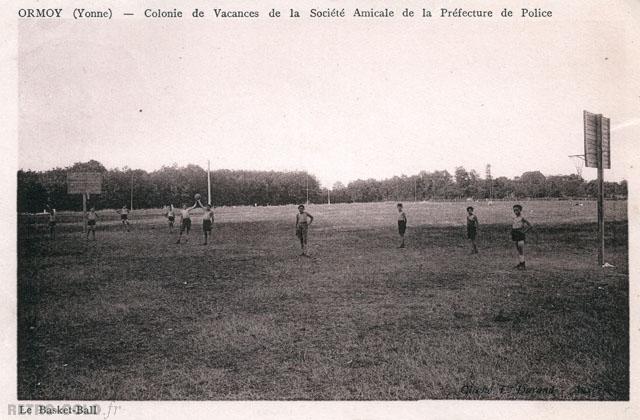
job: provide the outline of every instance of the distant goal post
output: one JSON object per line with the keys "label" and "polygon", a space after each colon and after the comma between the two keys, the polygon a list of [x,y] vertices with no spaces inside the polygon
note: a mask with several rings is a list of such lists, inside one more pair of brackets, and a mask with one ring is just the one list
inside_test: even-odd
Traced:
{"label": "distant goal post", "polygon": [[604,208],[604,169],[611,169],[610,138],[610,119],[600,114],[596,114],[583,110],[583,117],[584,143],[584,159],[586,167],[597,168],[598,199],[597,204],[598,244],[598,262],[601,267],[604,267],[605,240],[604,237],[605,221]]}
{"label": "distant goal post", "polygon": [[67,174],[67,194],[100,194],[102,191],[102,174],[98,172],[73,172]]}
{"label": "distant goal post", "polygon": [[86,215],[87,205],[87,198],[89,194],[100,194],[102,191],[102,174],[98,172],[69,172],[67,175],[67,194],[82,194],[83,200],[83,232],[87,232],[87,219]]}

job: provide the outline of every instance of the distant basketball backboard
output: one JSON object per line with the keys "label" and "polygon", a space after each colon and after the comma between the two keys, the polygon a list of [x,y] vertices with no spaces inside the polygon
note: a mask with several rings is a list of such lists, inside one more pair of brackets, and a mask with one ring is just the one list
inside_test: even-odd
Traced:
{"label": "distant basketball backboard", "polygon": [[[602,157],[603,169],[610,169],[610,119],[599,115],[584,111],[584,141],[585,167],[598,168],[598,136],[600,133],[602,140]],[[601,124],[598,123],[598,118],[601,118]]]}
{"label": "distant basketball backboard", "polygon": [[67,193],[72,194],[101,194],[102,177],[102,173],[92,172],[85,172],[79,173],[67,173]]}

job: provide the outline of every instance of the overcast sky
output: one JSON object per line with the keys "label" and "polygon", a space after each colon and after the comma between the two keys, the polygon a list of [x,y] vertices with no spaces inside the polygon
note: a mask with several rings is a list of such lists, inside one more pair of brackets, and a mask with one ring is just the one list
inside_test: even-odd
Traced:
{"label": "overcast sky", "polygon": [[[269,170],[307,170],[318,176],[324,187],[361,178],[379,178],[463,166],[484,173],[485,164],[491,163],[494,177],[520,175],[523,171],[539,170],[548,175],[576,172],[568,155],[583,153],[582,110],[609,115],[612,127],[612,170],[606,172],[606,180],[625,179],[640,136],[640,96],[638,77],[640,46],[632,43],[630,29],[637,35],[638,1],[609,2],[630,8],[601,7],[603,2],[570,2],[554,7],[556,17],[548,21],[394,20],[277,20],[175,22],[140,20],[41,22],[21,21],[19,36],[19,167],[42,170],[95,158],[109,168],[126,166],[151,171],[164,165],[193,163],[205,167],[209,158],[213,168]],[[595,169],[584,169],[585,178],[595,178]]]}

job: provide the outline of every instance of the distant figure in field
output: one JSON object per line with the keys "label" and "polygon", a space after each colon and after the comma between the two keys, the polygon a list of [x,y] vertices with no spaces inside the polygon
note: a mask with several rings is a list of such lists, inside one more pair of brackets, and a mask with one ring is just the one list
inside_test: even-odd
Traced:
{"label": "distant figure in field", "polygon": [[513,218],[511,235],[512,239],[515,243],[519,258],[519,263],[515,268],[519,270],[526,270],[524,251],[526,233],[534,227],[522,216],[522,206],[518,204],[513,206],[513,211],[515,215]]}
{"label": "distant figure in field", "polygon": [[174,208],[172,204],[171,203],[165,215],[167,217],[169,229],[169,232],[172,233],[173,231],[175,219],[175,212]]}
{"label": "distant figure in field", "polygon": [[405,213],[403,209],[403,203],[397,203],[398,217],[397,221],[398,227],[398,231],[401,238],[401,243],[398,248],[405,248],[405,238],[404,238],[406,230],[407,224],[407,218]]}
{"label": "distant figure in field", "polygon": [[89,238],[89,234],[91,233],[94,241],[96,240],[95,233],[96,227],[97,215],[94,207],[92,207],[89,212],[87,216],[87,228],[88,226],[86,239],[88,240]]}
{"label": "distant figure in field", "polygon": [[182,209],[180,213],[181,220],[180,221],[180,230],[179,237],[176,243],[179,244],[181,241],[182,236],[185,231],[187,236],[188,236],[191,228],[191,224],[190,211],[197,207],[197,203],[192,206],[188,208],[186,204],[183,204]]}
{"label": "distant figure in field", "polygon": [[476,240],[478,224],[478,220],[477,216],[473,213],[475,209],[470,205],[467,209],[467,215],[466,219],[467,223],[467,237],[470,241],[472,249],[471,254],[477,254],[478,250],[476,244]]}
{"label": "distant figure in field", "polygon": [[204,210],[203,221],[203,227],[204,241],[203,245],[207,245],[208,236],[211,236],[212,228],[214,220],[214,214],[211,205],[208,204]]}
{"label": "distant figure in field", "polygon": [[129,211],[126,205],[122,207],[122,209],[116,211],[120,214],[120,215],[123,228],[125,228],[128,233],[129,231],[129,224],[128,217]]}
{"label": "distant figure in field", "polygon": [[312,215],[305,211],[305,205],[299,205],[298,208],[299,213],[296,216],[296,235],[300,242],[302,250],[301,256],[308,256],[307,252],[307,248],[308,228],[310,226],[314,219]]}
{"label": "distant figure in field", "polygon": [[49,208],[48,207],[47,212],[49,215],[49,222],[48,220],[49,231],[51,239],[55,240],[56,234],[56,209]]}

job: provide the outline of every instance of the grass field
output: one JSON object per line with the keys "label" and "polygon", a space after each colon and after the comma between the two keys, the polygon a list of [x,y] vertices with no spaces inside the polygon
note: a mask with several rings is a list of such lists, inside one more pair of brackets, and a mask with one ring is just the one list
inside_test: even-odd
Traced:
{"label": "grass field", "polygon": [[23,233],[18,240],[18,391],[19,399],[126,400],[309,400],[484,399],[625,400],[629,398],[628,249],[626,202],[607,202],[606,260],[616,268],[597,268],[595,202],[525,202],[524,214],[539,230],[527,245],[527,272],[514,271],[517,258],[509,236],[512,202],[474,203],[480,223],[478,255],[470,256],[463,225],[466,203],[407,203],[407,249],[397,249],[395,203],[312,205],[308,209],[316,218],[309,232],[311,258],[300,257],[294,233],[295,207],[217,208],[213,244],[201,245],[201,224],[197,217],[188,243],[176,245],[177,233],[169,234],[159,210],[133,211],[131,233],[121,231],[115,212],[101,212],[96,242],[84,240],[77,214],[61,214],[57,241]]}

